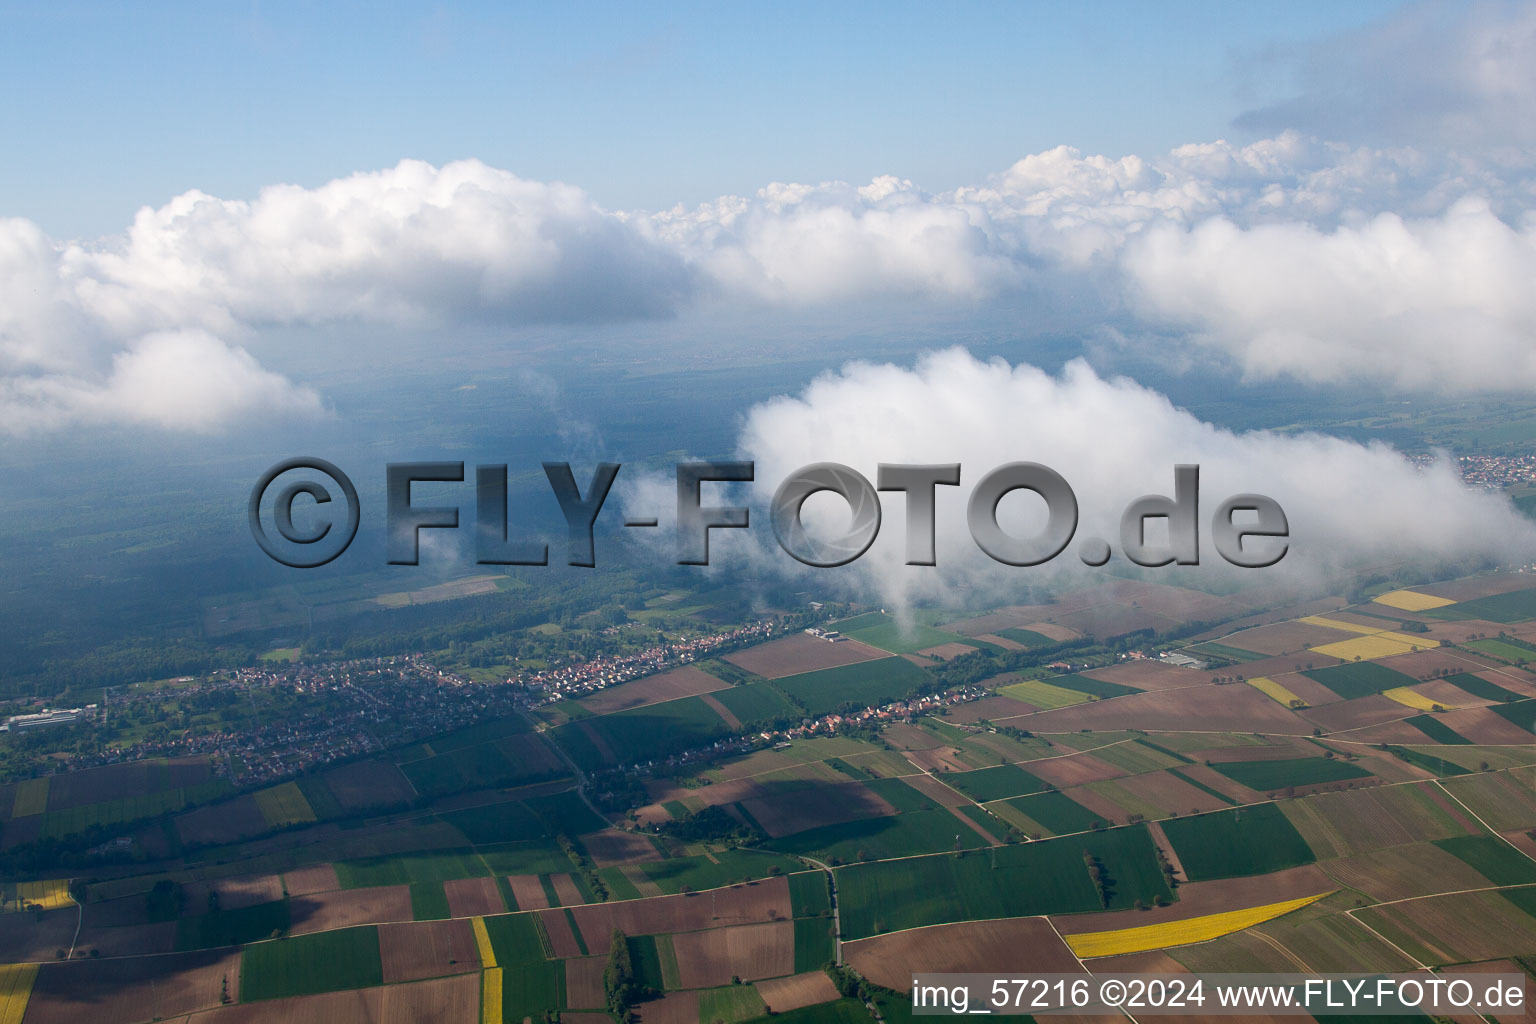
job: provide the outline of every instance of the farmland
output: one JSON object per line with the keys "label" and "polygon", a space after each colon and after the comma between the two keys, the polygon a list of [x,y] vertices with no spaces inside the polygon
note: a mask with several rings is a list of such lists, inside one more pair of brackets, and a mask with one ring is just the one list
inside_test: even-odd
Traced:
{"label": "farmland", "polygon": [[1306,842],[1275,804],[1259,805],[1165,821],[1162,826],[1191,881],[1260,874],[1311,862],[1316,858]]}
{"label": "farmland", "polygon": [[776,685],[792,699],[803,705],[809,715],[826,714],[849,702],[860,705],[875,705],[906,696],[928,681],[928,676],[923,670],[900,657],[821,670],[781,678]]}
{"label": "farmland", "polygon": [[1308,757],[1272,760],[1231,762],[1215,765],[1214,770],[1256,791],[1265,791],[1343,781],[1348,779],[1369,778],[1371,773],[1356,765],[1339,758]]}
{"label": "farmland", "polygon": [[248,947],[241,958],[240,981],[242,1000],[252,1001],[346,989],[362,988],[383,983],[377,928],[362,927],[262,942]]}

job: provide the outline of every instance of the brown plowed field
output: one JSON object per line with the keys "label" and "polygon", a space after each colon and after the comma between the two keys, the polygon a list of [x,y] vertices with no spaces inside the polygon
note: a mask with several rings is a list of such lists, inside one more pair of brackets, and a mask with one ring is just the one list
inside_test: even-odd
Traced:
{"label": "brown plowed field", "polygon": [[839,993],[825,972],[819,970],[790,976],[757,982],[756,987],[768,1010],[775,1014],[835,1000],[839,997]]}
{"label": "brown plowed field", "polygon": [[912,762],[928,772],[936,774],[943,772],[961,772],[971,770],[972,766],[968,764],[959,757],[960,752],[954,747],[943,746],[929,750],[907,752],[904,756]]}
{"label": "brown plowed field", "polygon": [[1413,589],[1452,601],[1463,602],[1529,588],[1536,585],[1536,578],[1523,574],[1499,573],[1434,584]]}
{"label": "brown plowed field", "polygon": [[1425,635],[1434,640],[1460,643],[1475,637],[1496,637],[1500,631],[1509,631],[1510,625],[1484,620],[1469,620],[1442,621],[1426,620],[1428,631]]}
{"label": "brown plowed field", "polygon": [[390,983],[436,977],[478,970],[480,966],[478,950],[470,921],[461,919],[387,924],[379,926],[378,932],[384,982]]}
{"label": "brown plowed field", "polygon": [[187,1024],[359,1024],[461,1024],[478,1020],[480,1015],[481,982],[478,974],[463,974],[405,984],[270,1000],[215,1009],[194,1015]]}
{"label": "brown plowed field", "polygon": [[393,763],[381,759],[353,762],[327,772],[322,777],[326,785],[345,809],[354,810],[410,801],[416,794],[408,779]]}
{"label": "brown plowed field", "polygon": [[230,910],[279,900],[283,897],[282,880],[279,875],[253,875],[219,879],[207,882],[195,881],[185,883],[183,887],[185,900],[184,906],[200,912],[209,906],[209,892],[218,893],[218,905],[221,910]]}
{"label": "brown plowed field", "polygon": [[1151,772],[1118,780],[1117,784],[1134,795],[1168,812],[1184,814],[1194,811],[1218,810],[1229,806],[1203,791],[1166,772]]}
{"label": "brown plowed field", "polygon": [[1026,972],[1037,973],[1082,973],[1081,964],[1043,918],[1015,918],[999,920],[956,923],[919,928],[844,943],[842,952],[849,963],[872,982],[903,992],[910,991],[913,972],[954,973]]}
{"label": "brown plowed field", "polygon": [[702,988],[729,985],[734,974],[745,981],[790,974],[794,968],[794,924],[786,920],[764,924],[736,926],[672,935],[672,941],[679,968],[679,978],[682,988]]}
{"label": "brown plowed field", "polygon": [[123,1024],[181,1016],[197,1010],[219,1006],[226,979],[231,997],[238,998],[240,953],[226,950],[116,959],[80,960],[64,963],[45,963],[40,967],[25,1014],[28,1024]]}
{"label": "brown plowed field", "polygon": [[334,867],[329,864],[321,864],[302,868],[286,872],[282,876],[284,884],[290,896],[305,895],[320,892],[332,891],[341,888]]}
{"label": "brown plowed field", "polygon": [[[551,943],[555,956],[562,958],[580,957],[585,955],[578,944],[570,923],[564,912],[559,910],[537,912]],[[603,949],[607,947],[600,944],[595,946],[589,946],[589,949]],[[611,929],[607,934],[611,937]],[[606,937],[603,942],[610,941]]]}
{"label": "brown plowed field", "polygon": [[947,807],[963,806],[971,802],[968,798],[929,775],[916,774],[901,777],[903,782],[915,789],[940,806]]}
{"label": "brown plowed field", "polygon": [[[1209,676],[1224,676],[1240,674],[1246,679],[1265,677],[1286,681],[1286,685],[1310,664],[1314,670],[1341,664],[1343,660],[1308,650],[1304,656],[1292,655],[1261,659],[1223,668],[1207,670],[1205,674]],[[1323,696],[1321,700],[1331,701],[1337,699],[1330,691],[1322,690]],[[1306,696],[1299,690],[1295,690],[1299,695]]]}
{"label": "brown plowed field", "polygon": [[261,834],[270,829],[253,796],[245,795],[229,801],[200,808],[178,816],[173,820],[181,841],[188,845],[218,845]]}
{"label": "brown plowed field", "polygon": [[605,688],[594,694],[581,698],[578,703],[595,715],[607,714],[689,696],[693,696],[726,688],[729,683],[692,665]]}
{"label": "brown plowed field", "polygon": [[1005,696],[995,695],[953,706],[946,720],[959,724],[970,724],[984,719],[999,722],[1022,715],[1030,713],[1034,710],[1032,706]]}
{"label": "brown plowed field", "polygon": [[1211,767],[1201,764],[1179,765],[1178,770],[1183,774],[1227,796],[1241,804],[1253,802],[1264,799],[1264,795],[1222,775]]}
{"label": "brown plowed field", "polygon": [[1430,964],[1484,960],[1507,954],[1510,949],[1536,949],[1536,921],[1494,891],[1436,896],[1385,906],[1368,908],[1358,913],[1359,918],[1400,945],[1407,944],[1407,952],[1415,954],[1414,945],[1422,947],[1418,954],[1422,960],[1427,953]]}
{"label": "brown plowed field", "polygon": [[[589,949],[605,949],[615,926],[629,934],[673,933],[790,918],[791,912],[787,879],[780,877],[753,884],[740,884],[727,888],[695,893],[581,906],[570,909]],[[563,916],[563,912],[546,911],[542,913],[553,940],[554,928],[547,923],[551,916]]]}
{"label": "brown plowed field", "polygon": [[131,956],[172,952],[175,947],[177,928],[176,922],[163,922],[105,928],[92,927],[88,922],[81,930],[77,945],[78,949],[98,949],[103,957]]}
{"label": "brown plowed field", "polygon": [[56,775],[51,778],[48,790],[47,809],[51,811],[63,810],[100,802],[119,800],[178,787],[192,786],[209,780],[213,777],[206,755],[195,755],[166,760],[150,759],[85,769]]}
{"label": "brown plowed field", "polygon": [[516,910],[531,910],[544,909],[549,906],[548,897],[538,876],[534,875],[514,875],[507,878],[517,905]]}
{"label": "brown plowed field", "polygon": [[1464,834],[1468,831],[1433,798],[1437,794],[1432,787],[1410,784],[1395,786],[1381,786],[1320,795],[1303,799],[1281,801],[1279,805],[1320,859],[1361,854],[1385,848]]}
{"label": "brown plowed field", "polygon": [[500,914],[507,910],[496,883],[496,879],[491,877],[445,880],[443,887],[452,916],[458,918]]}
{"label": "brown plowed field", "polygon": [[412,920],[413,916],[408,885],[397,885],[337,891],[290,898],[289,904],[293,922],[290,931],[295,935],[365,924]]}
{"label": "brown plowed field", "polygon": [[1175,620],[1146,610],[1117,604],[1105,604],[1055,616],[1055,621],[1088,636],[1107,638],[1146,629],[1163,631],[1176,624]]}
{"label": "brown plowed field", "polygon": [[1335,732],[1360,728],[1410,716],[1421,713],[1378,694],[1306,709],[1298,713],[1301,717],[1329,732]]}
{"label": "brown plowed field", "polygon": [[[1084,671],[1081,675],[1144,690],[1164,690],[1209,684],[1211,674],[1147,659],[1138,659],[1103,668]],[[1063,685],[1071,686],[1069,681]]]}
{"label": "brown plowed field", "polygon": [[830,642],[801,632],[726,655],[723,659],[755,674],[771,679],[827,668],[836,667],[890,657],[889,653],[852,639]]}
{"label": "brown plowed field", "polygon": [[600,1009],[606,1005],[606,993],[604,983],[604,973],[608,960],[606,956],[593,956],[573,959],[565,961],[566,1006],[577,1008]]}
{"label": "brown plowed field", "polygon": [[1150,731],[1182,731],[1197,723],[1201,729],[1294,734],[1310,732],[1310,728],[1271,699],[1246,685],[1227,685],[1131,694],[1108,701],[1093,702],[1044,712],[1030,719],[1030,730],[1036,732],[1074,732],[1084,729],[1107,730],[1134,728]]}
{"label": "brown plowed field", "polygon": [[[1308,648],[1337,641],[1342,637],[1339,631],[1306,623],[1291,621],[1260,626],[1242,631],[1217,641],[1225,645],[1273,657],[1283,656],[1303,657],[1310,653]],[[1220,672],[1241,671],[1245,666],[1232,666]],[[1391,623],[1381,622],[1382,629],[1388,627]]]}
{"label": "brown plowed field", "polygon": [[1031,774],[1062,789],[1091,782],[1120,777],[1127,774],[1125,770],[1094,757],[1089,753],[1052,757],[1030,762],[1028,770]]}
{"label": "brown plowed field", "polygon": [[742,805],[770,836],[776,838],[817,827],[894,814],[896,809],[870,790],[855,782],[838,785],[798,788],[742,801]]}
{"label": "brown plowed field", "polygon": [[641,1024],[699,1024],[699,993],[695,991],[669,993],[660,999],[639,1004],[635,1007],[635,1019]]}
{"label": "brown plowed field", "polygon": [[1442,648],[1436,648],[1380,659],[1379,664],[1418,679],[1423,679],[1442,672],[1475,672],[1498,666],[1490,659],[1486,659],[1465,650],[1450,650]]}
{"label": "brown plowed field", "polygon": [[585,900],[571,875],[567,873],[556,873],[551,876],[551,881],[561,906],[571,906],[583,904]]}
{"label": "brown plowed field", "polygon": [[1463,710],[1449,711],[1437,716],[1448,727],[1476,744],[1528,744],[1533,742],[1532,734],[1483,706]]}
{"label": "brown plowed field", "polygon": [[977,648],[960,642],[950,642],[935,646],[917,652],[922,656],[941,661],[947,661],[965,654],[974,653]]}
{"label": "brown plowed field", "polygon": [[10,963],[44,961],[54,959],[54,951],[60,947],[68,949],[71,944],[80,914],[74,906],[44,912],[39,920],[29,913],[0,913],[0,962]]}
{"label": "brown plowed field", "polygon": [[1010,639],[993,634],[974,634],[974,639],[1000,647],[1005,650],[1014,651],[1026,649],[1024,645]]}
{"label": "brown plowed field", "polygon": [[945,623],[938,627],[946,631],[974,637],[984,632],[991,632],[1011,628],[1029,628],[1048,636],[1053,635],[1028,624],[1035,620],[1049,617],[1061,609],[1049,605],[1004,607],[991,614]]}
{"label": "brown plowed field", "polygon": [[1323,863],[1322,868],[1341,885],[1356,889],[1379,901],[1390,901],[1424,895],[1488,887],[1491,883],[1465,862],[1428,842],[1374,851],[1353,857],[1330,860]]}

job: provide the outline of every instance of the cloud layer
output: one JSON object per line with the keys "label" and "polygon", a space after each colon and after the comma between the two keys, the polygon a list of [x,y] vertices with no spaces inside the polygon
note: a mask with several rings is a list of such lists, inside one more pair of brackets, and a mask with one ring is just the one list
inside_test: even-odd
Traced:
{"label": "cloud layer", "polygon": [[[1531,126],[1536,123],[1536,6],[1419,6],[1357,34],[1274,59],[1294,64],[1301,95],[1248,115],[1274,135],[1250,144],[1192,143],[1162,155],[1103,157],[1061,147],[1026,157],[980,183],[937,194],[890,175],[865,184],[769,184],[753,194],[659,212],[608,212],[574,185],[529,181],[470,159],[438,167],[415,161],[306,188],[276,184],[247,202],[189,192],[139,214],[122,234],[89,242],[52,240],[28,220],[0,220],[0,431],[29,432],[88,422],[125,422],[181,430],[216,429],[256,408],[323,411],[315,393],[263,366],[265,330],[352,321],[423,331],[481,321],[504,325],[662,319],[716,305],[801,310],[864,302],[973,304],[1024,294],[1044,304],[1065,293],[1066,325],[1085,337],[1111,333],[1160,356],[1212,358],[1245,375],[1494,392],[1536,386],[1536,223]],[[1418,127],[1371,133],[1364,124],[1390,125],[1389,111]],[[357,352],[337,351],[336,366],[356,360]]]}
{"label": "cloud layer", "polygon": [[[886,495],[884,524],[873,548],[842,573],[861,592],[898,606],[962,586],[1016,593],[1018,583],[1099,575],[1077,559],[1078,544],[1088,536],[1108,539],[1122,568],[1118,525],[1123,508],[1142,494],[1172,494],[1175,464],[1200,464],[1201,565],[1195,570],[1149,570],[1149,576],[1184,571],[1236,585],[1285,578],[1310,583],[1341,579],[1345,570],[1408,563],[1431,565],[1484,559],[1501,563],[1536,556],[1536,528],[1501,496],[1463,486],[1449,463],[1419,469],[1385,446],[1367,446],[1323,436],[1228,431],[1199,420],[1157,393],[1126,379],[1104,379],[1080,361],[1054,377],[1032,366],[980,361],[958,348],[926,355],[913,368],[860,362],[818,379],[799,394],[760,404],[750,411],[739,439],[741,455],[757,462],[756,503],[765,508],[779,482],[800,467],[823,460],[849,465],[874,482],[879,463],[962,464],[961,485],[937,488],[937,567],[922,570],[903,565],[905,525],[902,495]],[[979,478],[999,465],[1030,460],[1058,470],[1075,491],[1081,516],[1075,540],[1055,561],[1034,568],[1010,568],[980,553],[965,526],[965,502]],[[1210,543],[1210,518],[1225,497],[1254,491],[1277,500],[1289,518],[1292,544],[1284,560],[1274,569],[1240,569],[1223,562]],[[1000,505],[1000,521],[1023,537],[1039,528],[1038,499],[1023,492]],[[757,541],[769,549],[762,556],[784,572],[797,566],[772,546],[763,517]],[[829,498],[821,513],[838,533],[849,517],[840,499]],[[633,490],[625,504],[653,509],[663,490]]]}

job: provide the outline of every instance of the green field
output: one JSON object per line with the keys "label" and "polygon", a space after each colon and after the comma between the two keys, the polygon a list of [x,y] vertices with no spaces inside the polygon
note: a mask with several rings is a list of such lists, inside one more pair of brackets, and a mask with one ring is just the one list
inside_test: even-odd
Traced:
{"label": "green field", "polygon": [[458,829],[472,845],[483,845],[505,842],[534,840],[549,834],[540,819],[522,803],[514,800],[442,813],[438,818]]}
{"label": "green field", "polygon": [[1049,677],[1044,681],[1056,686],[1102,698],[1108,698],[1143,692],[1138,689],[1111,682],[1104,681],[1078,674],[1066,674],[1058,676]]}
{"label": "green field", "polygon": [[468,851],[437,851],[368,858],[337,862],[334,866],[343,889],[422,882],[440,882],[461,878],[482,877],[490,873],[479,857]]}
{"label": "green field", "polygon": [[1468,693],[1482,699],[1503,702],[1511,702],[1523,699],[1521,695],[1473,674],[1467,673],[1458,673],[1443,678]]}
{"label": "green field", "polygon": [[1101,815],[1082,806],[1060,792],[1052,791],[1005,801],[1017,810],[1057,835],[1087,831],[1103,820]]}
{"label": "green field", "polygon": [[439,740],[433,740],[434,756],[403,763],[399,767],[419,793],[425,796],[445,795],[473,788],[521,785],[558,777],[569,773],[558,766],[558,759],[538,735],[518,735],[510,737],[453,747],[445,751],[438,747]]}
{"label": "green field", "polygon": [[523,803],[543,821],[552,835],[577,836],[602,830],[610,824],[592,809],[574,788],[557,793],[527,798]]}
{"label": "green field", "polygon": [[1418,613],[1421,617],[1444,620],[1482,619],[1503,624],[1527,621],[1536,618],[1536,589],[1525,589],[1464,602]]}
{"label": "green field", "polygon": [[797,918],[822,917],[830,914],[830,900],[826,873],[819,871],[793,873],[788,878],[790,889],[792,915]]}
{"label": "green field", "polygon": [[1216,642],[1207,642],[1190,648],[1185,653],[1204,654],[1236,662],[1244,662],[1261,660],[1268,656],[1229,645]]}
{"label": "green field", "polygon": [[1309,786],[1351,779],[1371,777],[1371,773],[1341,758],[1308,757],[1304,758],[1221,763],[1211,765],[1215,771],[1260,793],[1295,786]]}
{"label": "green field", "polygon": [[1139,774],[1156,771],[1189,763],[1189,759],[1159,748],[1142,740],[1106,746],[1094,751],[1094,757],[1134,774]]}
{"label": "green field", "polygon": [[1096,911],[1103,908],[1083,858],[1084,850],[1098,858],[1112,882],[1109,909],[1130,909],[1138,898],[1150,904],[1158,895],[1169,895],[1149,834],[1139,825],[1053,840],[998,847],[965,853],[850,866],[837,870],[845,940],[894,930],[955,921]]}
{"label": "green field", "polygon": [[484,917],[484,922],[499,966],[505,967],[520,963],[541,962],[546,958],[544,948],[533,915],[525,912]]}
{"label": "green field", "polygon": [[797,719],[801,713],[773,684],[766,682],[755,682],[718,691],[710,695],[724,706],[744,724],[760,723],[782,718]]}
{"label": "green field", "polygon": [[294,782],[287,782],[277,786],[257,791],[253,795],[258,807],[269,826],[280,829],[294,824],[314,822],[317,817],[298,784]]}
{"label": "green field", "polygon": [[764,844],[767,848],[787,853],[808,854],[824,861],[837,860],[851,862],[867,859],[888,859],[927,853],[937,853],[956,849],[957,836],[960,849],[970,849],[982,845],[981,838],[946,810],[937,809],[926,811],[915,811],[815,828],[771,840]]}
{"label": "green field", "polygon": [[[503,975],[503,1020],[514,1022],[532,1018],[538,1021],[546,1011],[564,1008],[565,985],[564,962],[559,960],[540,960],[502,965]],[[493,919],[487,918],[487,925]]]}
{"label": "green field", "polygon": [[222,910],[181,918],[178,922],[176,933],[176,950],[189,950],[238,945],[259,941],[287,931],[290,925],[290,907],[287,899],[226,910]]}
{"label": "green field", "polygon": [[861,783],[863,787],[876,794],[901,812],[933,810],[938,806],[932,799],[908,783],[902,778],[870,779]]}
{"label": "green field", "polygon": [[765,1004],[755,988],[749,985],[736,985],[699,992],[699,1021],[723,1024],[739,1024],[763,1015],[766,1010]]}
{"label": "green field", "polygon": [[1536,649],[1515,638],[1487,638],[1466,641],[1461,645],[1474,650],[1511,663],[1526,662],[1536,657]]}
{"label": "green field", "polygon": [[905,659],[895,657],[788,676],[776,681],[776,685],[792,698],[803,704],[811,715],[827,714],[848,702],[864,707],[880,705],[911,694],[929,679],[924,671]]}
{"label": "green field", "polygon": [[409,884],[413,918],[417,921],[446,919],[452,916],[444,890],[441,883],[418,882]]}
{"label": "green field", "polygon": [[963,636],[913,622],[904,629],[894,618],[882,617],[886,620],[853,630],[839,626],[839,631],[850,638],[897,655],[910,653],[950,643],[961,643],[978,647],[993,647]]}
{"label": "green field", "polygon": [[239,993],[243,1002],[382,985],[382,970],[376,926],[365,926],[292,937],[249,945],[242,954]]}
{"label": "green field", "polygon": [[1041,680],[1020,680],[998,687],[998,692],[1003,695],[1031,705],[1042,710],[1052,710],[1086,702],[1092,699],[1089,694],[1055,685]]}
{"label": "green field", "polygon": [[1313,862],[1315,857],[1303,838],[1276,804],[1262,804],[1195,816],[1164,820],[1162,827],[1179,858],[1190,881],[1262,874]]}
{"label": "green field", "polygon": [[1468,835],[1434,841],[1434,845],[1454,855],[1471,866],[1496,886],[1522,885],[1536,883],[1536,863],[1502,839],[1492,835]]}
{"label": "green field", "polygon": [[[871,1019],[863,1004],[858,999],[842,998],[832,1002],[824,1003],[753,1019],[749,1024],[869,1024]],[[898,1019],[887,1014],[885,1019],[893,1024],[900,1024]]]}
{"label": "green field", "polygon": [[818,970],[833,959],[834,947],[832,933],[832,921],[828,918],[817,917],[813,918],[797,918],[794,922],[794,973]]}
{"label": "green field", "polygon": [[1342,664],[1321,669],[1305,670],[1302,674],[1322,684],[1345,700],[1367,696],[1398,687],[1415,685],[1418,680],[1375,663],[1362,661]]}
{"label": "green field", "polygon": [[494,875],[533,874],[571,871],[571,864],[564,852],[555,846],[541,843],[507,843],[478,849],[478,856]]}
{"label": "green field", "polygon": [[640,870],[666,893],[679,893],[685,888],[700,891],[737,883],[747,879],[760,879],[770,877],[776,868],[782,875],[805,870],[806,865],[794,858],[775,853],[753,850],[724,850],[713,854],[714,860],[702,856],[673,858],[639,864]]}
{"label": "green field", "polygon": [[1041,792],[1047,787],[1044,782],[1024,769],[1011,764],[965,772],[949,772],[938,776],[945,784],[977,801],[982,802]]}
{"label": "green field", "polygon": [[1469,744],[1471,742],[1447,726],[1438,718],[1432,715],[1425,714],[1409,718],[1405,721],[1426,735],[1426,737],[1438,744],[1457,745]]}
{"label": "green field", "polygon": [[994,635],[1009,639],[1021,644],[1028,648],[1050,646],[1061,642],[1034,631],[1019,627],[1012,627],[996,631]]}
{"label": "green field", "polygon": [[604,768],[604,758],[582,730],[594,730],[621,764],[657,759],[684,749],[705,746],[731,731],[715,711],[699,697],[686,697],[602,716],[597,716],[559,727],[553,731],[554,737],[584,769]]}
{"label": "green field", "polygon": [[1522,700],[1517,702],[1489,706],[1489,709],[1513,724],[1529,732],[1536,732],[1536,700]]}

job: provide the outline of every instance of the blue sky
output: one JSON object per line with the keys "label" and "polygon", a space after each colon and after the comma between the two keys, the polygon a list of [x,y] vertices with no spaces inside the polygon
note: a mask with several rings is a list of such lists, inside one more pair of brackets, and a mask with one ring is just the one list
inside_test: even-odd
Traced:
{"label": "blue sky", "polygon": [[1292,3],[525,5],[160,4],[149,8],[61,3],[8,3],[0,11],[0,126],[10,158],[0,168],[0,216],[27,216],[56,238],[91,237],[121,230],[136,209],[195,187],[223,197],[247,197],[274,181],[309,185],[416,156],[435,163],[471,156],[524,177],[577,183],[608,209],[656,208],[751,192],[768,181],[868,180],[893,173],[936,191],[982,180],[1022,156],[1065,143],[1091,153],[1156,153],[1185,142],[1246,135],[1231,128],[1233,116],[1286,86],[1268,73],[1272,54],[1378,20],[1399,3]]}

